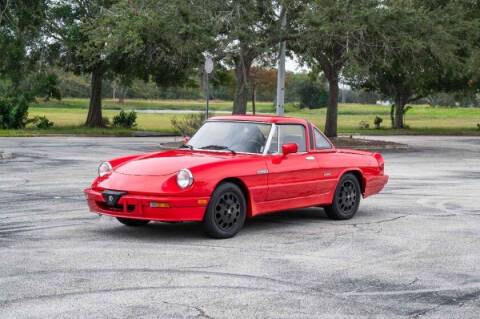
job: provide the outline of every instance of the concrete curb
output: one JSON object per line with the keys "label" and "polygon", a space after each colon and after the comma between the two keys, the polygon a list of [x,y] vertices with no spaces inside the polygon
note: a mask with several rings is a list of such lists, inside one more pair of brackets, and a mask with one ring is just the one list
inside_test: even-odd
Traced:
{"label": "concrete curb", "polygon": [[362,150],[369,151],[373,151],[392,150],[406,150],[409,148],[408,145],[390,145],[368,146],[356,146],[354,145],[350,146],[346,145],[348,146],[343,146],[339,148],[346,149]]}
{"label": "concrete curb", "polygon": [[135,137],[179,137],[181,136],[176,133],[166,133],[147,131],[135,131],[133,135]]}

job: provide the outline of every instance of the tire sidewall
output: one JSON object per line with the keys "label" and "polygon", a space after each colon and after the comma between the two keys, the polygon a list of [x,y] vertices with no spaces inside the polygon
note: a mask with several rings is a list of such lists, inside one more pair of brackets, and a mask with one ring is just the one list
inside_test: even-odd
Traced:
{"label": "tire sidewall", "polygon": [[[236,185],[232,183],[223,183],[217,187],[212,195],[206,210],[203,223],[204,223],[205,229],[208,234],[209,235],[216,238],[228,238],[232,237],[243,227],[246,217],[246,200],[244,195],[240,188]],[[231,192],[235,193],[238,197],[240,202],[240,218],[238,222],[230,229],[226,231],[219,228],[215,220],[215,207],[222,194],[226,192]]]}
{"label": "tire sidewall", "polygon": [[[344,219],[349,219],[353,217],[356,213],[358,210],[360,202],[361,195],[361,191],[360,186],[358,180],[353,174],[348,173],[344,175],[343,175],[340,180],[336,188],[332,205],[334,209],[335,213],[339,218]],[[347,214],[344,213],[338,206],[337,201],[341,188],[342,184],[347,180],[352,182],[355,188],[358,195],[358,197],[356,201],[355,206],[351,213]]]}

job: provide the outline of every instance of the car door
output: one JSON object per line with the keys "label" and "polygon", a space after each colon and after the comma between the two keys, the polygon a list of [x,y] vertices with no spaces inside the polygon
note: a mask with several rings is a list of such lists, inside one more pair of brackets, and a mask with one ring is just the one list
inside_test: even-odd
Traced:
{"label": "car door", "polygon": [[314,127],[313,130],[313,145],[312,154],[315,158],[318,165],[318,184],[317,193],[320,195],[329,194],[334,188],[336,183],[338,172],[338,163],[336,163],[334,153],[334,147],[322,133],[318,129]]}
{"label": "car door", "polygon": [[[315,157],[307,152],[306,133],[306,127],[301,124],[276,124],[270,148],[266,157],[268,173],[268,193],[267,200],[271,201],[278,200],[310,196],[315,194],[318,182],[318,165]],[[286,155],[281,154],[281,146],[286,143],[297,143],[299,152]]]}

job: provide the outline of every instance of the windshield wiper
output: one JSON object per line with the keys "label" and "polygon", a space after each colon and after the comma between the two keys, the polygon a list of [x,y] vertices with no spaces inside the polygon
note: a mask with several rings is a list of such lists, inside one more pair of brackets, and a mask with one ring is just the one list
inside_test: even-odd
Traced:
{"label": "windshield wiper", "polygon": [[205,149],[222,150],[227,150],[231,152],[232,154],[236,154],[236,152],[228,147],[227,146],[217,145],[208,145],[200,148],[201,149]]}
{"label": "windshield wiper", "polygon": [[191,150],[193,150],[193,146],[191,145],[184,144],[179,147],[181,148],[187,148]]}

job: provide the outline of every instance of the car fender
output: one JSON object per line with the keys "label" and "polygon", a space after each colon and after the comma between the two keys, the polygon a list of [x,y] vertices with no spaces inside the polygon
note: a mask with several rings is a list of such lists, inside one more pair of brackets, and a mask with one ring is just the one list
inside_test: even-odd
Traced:
{"label": "car fender", "polygon": [[365,179],[364,174],[361,168],[357,167],[346,167],[339,171],[339,172],[336,178],[335,187],[331,193],[330,192],[330,196],[329,201],[332,202],[334,197],[335,191],[338,186],[338,184],[343,175],[347,173],[352,173],[352,172],[360,175],[361,176],[360,185],[362,193],[362,195],[364,190],[365,184]]}
{"label": "car fender", "polygon": [[140,154],[135,154],[117,158],[115,158],[107,161],[112,165],[112,168],[117,168],[123,164],[124,164],[134,159],[136,159],[146,155],[147,154],[142,153]]}
{"label": "car fender", "polygon": [[220,183],[230,180],[240,182],[246,192],[249,209],[249,214],[256,211],[256,203],[264,201],[266,198],[268,190],[268,174],[263,173],[267,170],[266,159],[262,156],[247,157],[235,155],[239,157],[212,165],[207,164],[189,168],[194,176],[194,184],[189,192],[190,194],[211,196]]}

